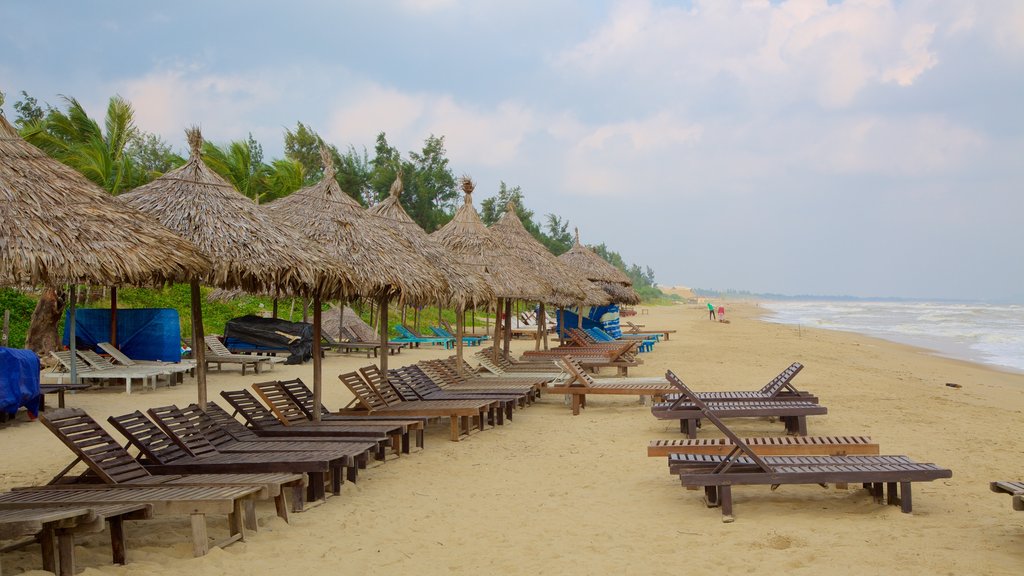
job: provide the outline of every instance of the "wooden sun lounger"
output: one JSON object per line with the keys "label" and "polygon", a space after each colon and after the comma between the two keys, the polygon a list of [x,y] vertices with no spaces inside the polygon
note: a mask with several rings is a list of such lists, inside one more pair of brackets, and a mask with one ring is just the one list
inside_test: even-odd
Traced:
{"label": "wooden sun lounger", "polygon": [[99,365],[95,366],[91,364],[80,354],[75,354],[72,361],[72,353],[70,350],[54,351],[49,354],[56,359],[69,375],[72,362],[75,362],[77,377],[82,380],[124,380],[127,395],[131,393],[133,381],[137,379],[142,380],[143,384],[151,382],[152,389],[156,389],[156,376],[167,373],[163,371],[141,370],[133,368],[123,369],[117,368],[103,361],[107,366]]}
{"label": "wooden sun lounger", "polygon": [[[800,362],[795,362],[758,390],[724,391],[707,391],[697,392],[698,396],[706,402],[737,402],[755,400],[794,400],[814,403],[818,403],[818,398],[813,394],[797,389],[792,383],[793,378],[804,368]],[[684,395],[677,393],[666,396],[666,401],[672,401],[679,400]]]}
{"label": "wooden sun lounger", "polygon": [[[270,409],[279,422],[287,427],[327,427],[336,431],[346,431],[356,436],[390,437],[393,450],[396,455],[401,454],[403,444],[408,444],[408,425],[393,422],[349,419],[334,419],[322,420],[318,423],[309,419],[306,414],[282,386],[275,381],[270,382],[254,383],[251,387]],[[384,445],[378,459],[383,459]]]}
{"label": "wooden sun lounger", "polygon": [[680,421],[680,430],[690,438],[696,438],[696,433],[700,426],[704,411],[699,409],[697,402],[706,403],[710,410],[714,412],[717,418],[753,417],[758,418],[779,418],[785,426],[787,434],[807,436],[806,416],[827,414],[827,408],[816,403],[800,400],[750,400],[706,401],[691,391],[673,373],[673,378],[668,380],[684,393],[675,401],[657,403],[652,406],[652,414],[659,419]]}
{"label": "wooden sun lounger", "polygon": [[498,363],[494,362],[491,356],[481,351],[474,355],[481,368],[476,371],[481,376],[486,376],[490,375],[497,376],[534,377],[550,380],[559,377],[562,373],[553,368],[549,370],[542,370],[542,365],[537,365],[533,371],[526,369],[507,369],[503,367]]}
{"label": "wooden sun lounger", "polygon": [[[879,455],[879,445],[866,436],[783,436],[781,437],[757,437],[742,439],[757,455],[831,455],[835,456],[854,455]],[[728,438],[699,438],[691,439],[651,440],[648,446],[647,453],[649,457],[664,457],[673,454],[698,454],[724,456],[729,454],[735,447]]]}
{"label": "wooden sun lounger", "polygon": [[476,376],[469,364],[463,364],[461,374],[457,367],[457,362],[453,357],[445,360],[429,360],[418,363],[415,367],[425,374],[442,389],[455,392],[476,391],[496,391],[519,394],[526,394],[534,399],[539,396],[548,378],[524,375],[516,375],[504,377],[486,377]]}
{"label": "wooden sun lounger", "polygon": [[495,413],[496,421],[491,425],[503,425],[505,419],[512,420],[514,408],[521,401],[521,397],[504,393],[500,394],[493,394],[469,392],[455,392],[442,390],[421,372],[417,375],[410,371],[389,370],[387,382],[398,396],[404,401],[425,400],[429,401],[444,400],[482,400],[499,402],[499,408]]}
{"label": "wooden sun lounger", "polygon": [[[352,428],[348,422],[310,422],[299,425],[284,425],[273,412],[266,408],[252,392],[244,390],[222,391],[221,395],[246,422],[249,431],[261,438],[300,439],[305,440],[343,438],[352,438]],[[215,420],[221,420],[220,408],[208,402],[207,411]],[[379,444],[377,459],[384,460],[388,438],[382,435],[383,442]],[[239,439],[252,439],[241,435],[229,421],[221,424],[232,427],[232,435]],[[392,427],[401,427],[403,423],[387,421]],[[233,420],[233,415],[226,415],[229,419]]]}
{"label": "wooden sun lounger", "polygon": [[170,370],[178,380],[185,372],[194,373],[195,367],[195,361],[190,359],[177,362],[166,362],[160,361],[138,360],[132,359],[110,343],[108,342],[100,342],[96,345],[107,354],[119,365],[129,367],[140,367],[154,366]]}
{"label": "wooden sun lounger", "polygon": [[376,365],[370,365],[359,369],[359,373],[365,381],[390,406],[413,405],[420,404],[426,406],[438,405],[451,406],[474,406],[480,411],[481,423],[481,431],[485,423],[492,426],[497,426],[505,424],[503,414],[506,409],[511,412],[514,401],[503,401],[499,399],[469,399],[465,398],[433,399],[429,400],[416,398],[414,393],[408,397],[403,396],[395,385],[382,373]]}
{"label": "wooden sun lounger", "polygon": [[571,378],[567,381],[545,387],[547,393],[571,395],[572,415],[579,415],[581,409],[585,407],[587,394],[627,395],[648,396],[655,398],[662,397],[677,389],[666,380],[636,379],[620,378],[603,380],[599,382],[593,379],[575,359],[568,355],[560,358],[560,362]]}
{"label": "wooden sun lounger", "polygon": [[[410,437],[415,435],[415,443],[418,448],[424,448],[424,432],[427,418],[396,418],[386,417],[345,415],[333,412],[321,403],[321,420],[400,426],[402,433],[402,453],[410,453]],[[312,421],[314,406],[314,393],[304,383],[300,378],[273,382],[302,412],[307,420]]]}
{"label": "wooden sun lounger", "polygon": [[[643,325],[639,325],[626,320],[624,328],[620,323],[620,328],[622,329],[624,334],[642,334],[647,333],[661,335],[665,338],[666,341],[670,339],[670,334],[674,334],[678,330],[670,329],[665,330],[653,329],[648,329]],[[642,327],[645,330],[641,330]]]}
{"label": "wooden sun lounger", "polygon": [[990,490],[994,492],[1010,494],[1012,497],[1012,506],[1015,511],[1024,511],[1024,482],[1004,481],[990,482]]}
{"label": "wooden sun lounger", "polygon": [[204,336],[206,347],[205,361],[208,368],[212,364],[216,364],[219,371],[223,364],[237,364],[241,366],[242,374],[246,373],[246,367],[252,367],[256,373],[260,373],[264,367],[271,367],[275,364],[283,362],[287,359],[273,356],[258,356],[247,354],[232,354],[216,335]]}
{"label": "wooden sun lounger", "polygon": [[389,378],[401,379],[403,383],[413,387],[416,394],[427,395],[450,394],[468,397],[480,397],[509,398],[514,400],[516,405],[522,407],[531,404],[538,394],[533,386],[512,384],[504,385],[501,381],[493,380],[480,387],[462,386],[458,385],[446,387],[449,382],[444,380],[444,376],[431,374],[421,364],[417,364],[389,370]]}
{"label": "wooden sun lounger", "polygon": [[331,493],[339,496],[347,468],[350,480],[354,480],[359,460],[365,460],[366,454],[376,448],[372,442],[362,445],[353,444],[347,448],[334,447],[329,453],[285,452],[220,453],[210,444],[203,455],[196,455],[184,449],[139,411],[109,418],[109,422],[133,445],[137,448],[146,460],[146,468],[154,473],[197,474],[269,473],[273,472],[302,473],[308,475],[307,498],[311,501],[323,500],[326,496],[325,485],[329,477]]}
{"label": "wooden sun lounger", "polygon": [[782,457],[760,456],[720,420],[714,411],[683,384],[672,372],[668,371],[665,377],[678,386],[683,393],[691,397],[696,408],[730,440],[734,447],[726,456],[713,456],[676,454],[676,460],[683,462],[676,467],[682,486],[704,487],[706,502],[709,507],[722,507],[723,522],[733,521],[732,486],[752,484],[776,486],[790,484],[862,484],[878,502],[882,502],[884,488],[888,493],[886,502],[891,505],[900,505],[903,512],[912,512],[911,484],[915,481],[929,481],[951,477],[953,472],[930,463],[917,463],[904,456],[820,456]]}
{"label": "wooden sun lounger", "polygon": [[130,504],[114,504],[88,507],[14,508],[0,510],[0,540],[21,539],[1,547],[0,551],[11,551],[37,542],[41,545],[42,565],[44,570],[63,576],[73,576],[76,572],[75,546],[74,539],[77,534],[101,532],[105,524],[109,524],[113,564],[125,564],[126,545],[123,521],[148,519],[152,517],[152,507],[147,503]]}
{"label": "wooden sun lounger", "polygon": [[[78,487],[83,485],[67,482],[101,482],[109,485],[152,486],[175,485],[203,486],[216,485],[243,486],[260,486],[263,491],[262,498],[273,498],[280,517],[288,522],[288,511],[284,488],[291,488],[293,493],[293,510],[302,511],[305,477],[300,474],[281,473],[263,474],[204,474],[182,475],[178,474],[154,475],[133,458],[94,420],[83,411],[78,409],[56,411],[41,417],[40,421],[78,457],[74,461],[49,482],[51,486]],[[75,479],[68,479],[65,475],[77,462],[85,462],[90,472]]]}
{"label": "wooden sun lounger", "polygon": [[339,375],[339,379],[352,391],[356,399],[354,407],[345,409],[351,413],[386,416],[439,418],[446,417],[450,419],[450,440],[457,443],[461,436],[470,434],[475,419],[480,430],[484,429],[488,413],[491,409],[491,404],[472,401],[419,402],[404,402],[393,400],[393,404],[385,400],[378,390],[361,378],[357,371]]}
{"label": "wooden sun lounger", "polygon": [[97,506],[128,504],[141,504],[150,506],[154,515],[189,515],[191,519],[192,542],[194,555],[198,557],[207,553],[211,544],[208,542],[206,516],[213,514],[223,514],[228,516],[229,535],[211,545],[222,547],[236,541],[244,540],[247,526],[256,526],[255,519],[247,516],[245,512],[253,510],[251,506],[246,506],[246,501],[256,498],[262,489],[258,486],[165,486],[153,487],[111,486],[103,485],[85,489],[68,487],[48,487],[40,489],[24,489],[0,494],[0,510],[18,509],[33,507],[37,508]]}

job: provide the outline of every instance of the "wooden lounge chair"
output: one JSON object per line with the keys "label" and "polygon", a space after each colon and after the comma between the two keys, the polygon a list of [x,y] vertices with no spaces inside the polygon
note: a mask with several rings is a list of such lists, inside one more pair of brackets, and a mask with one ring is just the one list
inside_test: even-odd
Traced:
{"label": "wooden lounge chair", "polygon": [[339,496],[347,468],[350,480],[354,480],[359,460],[365,461],[366,454],[375,450],[375,443],[369,442],[364,445],[353,444],[346,447],[335,446],[329,453],[285,452],[220,453],[211,445],[204,446],[204,452],[196,454],[183,448],[162,430],[139,411],[119,416],[107,419],[129,442],[139,450],[147,468],[155,473],[197,474],[281,472],[294,473],[303,473],[308,476],[307,497],[311,502],[326,498],[325,485],[329,476],[331,493]]}
{"label": "wooden lounge chair", "polygon": [[429,360],[418,362],[417,367],[422,371],[442,389],[457,392],[482,391],[494,391],[531,394],[534,399],[539,396],[548,378],[524,375],[516,375],[504,377],[489,377],[477,376],[471,367],[463,361],[461,373],[458,367],[457,361],[453,356],[447,359]]}
{"label": "wooden lounge chair", "polygon": [[395,369],[388,372],[387,382],[399,397],[405,401],[426,400],[430,401],[441,400],[482,400],[499,402],[500,409],[495,414],[497,420],[491,425],[503,425],[505,419],[512,420],[514,408],[521,402],[525,406],[525,395],[514,395],[506,393],[456,392],[442,390],[422,372],[415,372],[411,370],[401,370]]}
{"label": "wooden lounge chair", "polygon": [[[430,326],[429,328],[434,335],[440,338],[449,338],[453,340],[456,340],[456,335],[443,327]],[[464,335],[462,338],[464,344],[470,346],[479,346],[485,338],[476,336]]]}
{"label": "wooden lounge chair", "polygon": [[1024,482],[1006,481],[990,482],[990,490],[999,493],[1005,493],[1012,496],[1012,506],[1015,511],[1024,511]]}
{"label": "wooden lounge chair", "polygon": [[[803,368],[802,363],[795,362],[758,390],[722,391],[709,391],[697,392],[698,396],[706,402],[732,402],[770,400],[792,400],[817,403],[818,399],[815,395],[798,389],[793,385],[792,381]],[[676,393],[666,397],[666,401],[675,401],[684,395]]]}
{"label": "wooden lounge chair", "polygon": [[627,343],[616,346],[603,346],[597,345],[584,347],[576,346],[563,346],[547,350],[524,351],[522,359],[532,361],[553,361],[559,357],[570,354],[588,369],[595,369],[603,367],[617,367],[619,375],[624,376],[628,375],[628,368],[640,365],[642,362],[633,351],[634,343]]}
{"label": "wooden lounge chair", "polygon": [[107,363],[106,367],[99,365],[95,366],[86,361],[80,354],[75,354],[72,361],[72,353],[69,349],[60,351],[51,351],[51,356],[56,358],[66,373],[70,374],[71,363],[75,362],[76,373],[80,380],[102,381],[121,380],[125,381],[125,389],[127,394],[131,393],[133,381],[137,379],[144,383],[149,382],[154,390],[156,386],[156,379],[162,372],[147,370],[138,370],[133,368],[125,369],[118,369]]}
{"label": "wooden lounge chair", "polygon": [[651,396],[653,398],[660,398],[676,390],[674,386],[664,379],[659,380],[622,378],[604,379],[599,382],[592,378],[579,363],[570,356],[564,356],[559,360],[569,375],[569,380],[553,385],[548,385],[544,390],[549,393],[571,395],[572,415],[579,415],[581,409],[585,407],[587,394]]}
{"label": "wooden lounge chair", "polygon": [[[289,425],[283,424],[273,412],[265,407],[251,391],[244,390],[221,391],[221,395],[236,412],[234,413],[242,416],[251,432],[262,438],[303,439],[327,439],[340,437],[347,438],[352,436],[352,427],[347,422],[311,422],[299,425],[293,423]],[[386,453],[386,446],[389,440],[385,437],[378,450],[377,459],[383,460]],[[208,403],[207,412],[218,421],[220,409],[215,404],[211,410],[212,403]],[[387,421],[382,423],[390,424],[394,429],[402,430],[402,422]],[[237,439],[248,439],[233,431]],[[228,418],[233,420],[233,415],[228,414]],[[398,420],[398,417],[386,420]]]}
{"label": "wooden lounge chair", "polygon": [[[785,425],[787,434],[807,436],[806,416],[827,414],[827,409],[819,404],[802,400],[780,400],[776,399],[754,400],[747,399],[741,400],[728,399],[722,400],[707,401],[707,405],[720,418],[748,417],[763,418],[779,418]],[[704,412],[698,408],[697,401],[706,402],[691,391],[674,375],[668,380],[683,393],[675,401],[657,403],[652,406],[652,414],[659,419],[680,420],[680,430],[690,438],[696,438],[697,429],[699,429]]]}
{"label": "wooden lounge chair", "polygon": [[626,321],[619,325],[624,335],[625,334],[643,335],[650,334],[663,336],[667,342],[670,338],[670,334],[676,333],[678,330],[670,329],[666,330],[652,329],[648,329],[643,325],[634,323],[630,321]]}
{"label": "wooden lounge chair", "polygon": [[495,426],[504,424],[503,412],[510,414],[514,404],[514,400],[499,398],[489,398],[435,399],[427,400],[416,397],[414,393],[407,395],[401,394],[396,386],[379,369],[376,364],[359,368],[359,373],[369,386],[390,406],[411,405],[420,404],[426,406],[436,405],[453,406],[463,405],[478,408],[482,419],[480,430],[484,429],[483,424]]}
{"label": "wooden lounge chair", "polygon": [[188,359],[177,362],[170,362],[139,360],[132,359],[110,343],[108,342],[100,342],[96,345],[107,354],[118,365],[127,367],[150,366],[154,366],[168,369],[180,379],[181,375],[187,372],[194,373],[195,367],[195,361]]}
{"label": "wooden lounge chair", "polygon": [[658,341],[657,337],[637,336],[633,337],[625,335],[617,339],[613,337],[602,329],[594,327],[587,329],[581,331],[592,339],[595,344],[608,343],[635,342],[636,346],[635,350],[640,353],[653,351],[654,344]]}
{"label": "wooden lounge chair", "polygon": [[389,370],[389,380],[400,379],[404,383],[412,387],[418,395],[433,395],[437,397],[444,395],[461,396],[470,398],[474,397],[508,399],[514,400],[517,406],[524,407],[532,403],[536,396],[536,390],[532,387],[511,385],[503,386],[500,382],[494,381],[486,383],[497,385],[480,387],[462,386],[454,386],[448,387],[442,386],[443,381],[436,378],[423,369],[422,365],[417,364]]}
{"label": "wooden lounge chair", "polygon": [[[247,474],[200,474],[196,475],[168,474],[154,475],[133,458],[99,424],[79,408],[57,411],[41,417],[40,421],[76,455],[76,459],[53,479],[49,484],[69,487],[98,482],[119,486],[159,486],[168,485],[191,486],[260,486],[264,491],[263,497],[274,499],[280,517],[288,522],[288,511],[284,488],[290,488],[293,493],[293,510],[301,511],[303,506],[304,475],[291,473]],[[88,468],[89,472],[76,478],[69,478],[64,475],[78,462],[83,462]]]}
{"label": "wooden lounge chair", "polygon": [[463,435],[469,435],[474,427],[474,418],[478,429],[483,430],[488,419],[488,414],[492,409],[492,404],[474,401],[414,402],[403,402],[394,397],[389,403],[379,391],[361,377],[358,372],[350,372],[339,375],[339,379],[351,390],[355,397],[354,405],[345,409],[348,413],[385,416],[441,418],[445,417],[450,419],[450,440],[457,443]]}
{"label": "wooden lounge chair", "polygon": [[564,374],[553,366],[548,370],[544,370],[542,365],[536,363],[533,370],[529,370],[529,366],[523,367],[523,369],[503,367],[501,362],[495,362],[491,355],[487,354],[482,351],[478,351],[474,355],[475,360],[479,363],[480,367],[476,372],[481,376],[518,376],[533,377],[551,380],[558,378]]}
{"label": "wooden lounge chair", "polygon": [[[854,455],[879,455],[879,445],[866,436],[783,436],[781,437],[755,437],[742,439],[748,446],[759,455],[831,455],[835,456]],[[724,456],[730,453],[735,447],[728,438],[699,438],[691,439],[651,440],[648,446],[648,457],[664,457],[673,454],[699,454]]]}
{"label": "wooden lounge chair", "polygon": [[[252,384],[252,388],[261,399],[270,407],[274,416],[286,426],[317,426],[313,419],[314,393],[299,379],[284,381],[272,381]],[[385,431],[392,437],[395,454],[409,453],[411,446],[410,437],[415,432],[417,447],[423,448],[426,419],[395,418],[338,414],[333,413],[321,404],[321,424],[349,426]]]}
{"label": "wooden lounge chair", "polygon": [[[344,347],[351,346],[355,349],[364,349],[372,347],[374,356],[376,356],[380,347],[380,342],[368,341],[361,338],[356,331],[349,327],[343,327],[340,332],[344,335],[345,341],[338,344]],[[390,341],[387,343],[389,354],[393,355],[400,354],[401,350],[409,345],[404,342]]]}
{"label": "wooden lounge chair", "polygon": [[41,547],[43,569],[61,576],[73,576],[76,572],[75,545],[74,541],[75,535],[102,531],[105,524],[109,524],[113,564],[124,564],[126,548],[124,533],[124,521],[148,519],[152,517],[152,507],[144,503],[131,504],[117,504],[89,507],[18,508],[0,510],[0,540],[22,539],[2,547],[4,551],[14,550],[38,542]]}
{"label": "wooden lounge chair", "polygon": [[270,356],[258,356],[247,354],[232,354],[216,335],[204,336],[204,341],[207,349],[205,359],[206,365],[216,364],[219,371],[223,364],[239,364],[244,376],[247,367],[252,367],[256,373],[261,373],[263,368],[269,368],[275,364],[283,362],[287,359]]}
{"label": "wooden lounge chair", "polygon": [[91,507],[126,504],[142,504],[150,507],[154,515],[190,515],[193,550],[195,556],[204,556],[212,546],[208,540],[206,516],[212,514],[224,514],[228,516],[229,536],[212,543],[213,546],[222,547],[236,541],[244,540],[247,527],[255,525],[255,519],[247,515],[253,508],[245,504],[260,494],[261,486],[152,486],[139,487],[102,485],[86,489],[58,486],[22,489],[0,494],[0,510],[31,508],[76,507]]}
{"label": "wooden lounge chair", "polygon": [[704,487],[707,505],[711,507],[722,506],[723,521],[731,522],[733,518],[732,486],[757,484],[775,486],[790,484],[860,483],[867,488],[878,502],[882,501],[884,485],[888,493],[887,503],[893,505],[899,504],[904,513],[912,512],[911,483],[915,481],[929,481],[951,477],[953,472],[930,463],[917,463],[904,456],[806,456],[802,457],[760,456],[720,420],[715,411],[687,388],[672,372],[668,371],[665,376],[691,398],[697,409],[729,439],[733,447],[725,457],[677,454],[675,470],[684,486]]}
{"label": "wooden lounge chair", "polygon": [[115,374],[126,379],[126,393],[131,394],[131,380],[136,377],[142,379],[143,383],[147,381],[151,382],[152,389],[156,390],[157,380],[162,376],[167,376],[169,383],[175,383],[171,375],[176,371],[171,368],[159,366],[119,366],[107,358],[101,356],[93,350],[78,350],[77,355],[89,365],[93,371],[99,374]]}

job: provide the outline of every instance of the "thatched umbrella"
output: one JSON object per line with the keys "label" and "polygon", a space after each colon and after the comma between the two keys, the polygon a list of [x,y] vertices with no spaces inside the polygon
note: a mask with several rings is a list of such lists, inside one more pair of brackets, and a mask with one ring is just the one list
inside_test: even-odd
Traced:
{"label": "thatched umbrella", "polygon": [[368,213],[359,203],[342,191],[335,177],[335,168],[326,147],[321,147],[324,175],[320,182],[267,204],[266,208],[275,218],[301,231],[307,238],[321,246],[334,257],[345,261],[351,269],[357,293],[361,296],[375,298],[380,302],[381,346],[380,362],[382,371],[387,370],[387,302],[396,296],[401,302],[418,303],[438,302],[450,290],[443,274],[418,248],[381,219]]}
{"label": "thatched umbrella", "polygon": [[580,243],[578,227],[576,228],[574,246],[567,252],[559,256],[562,261],[605,291],[608,295],[610,302],[632,304],[640,303],[639,295],[632,289],[632,282],[626,274]]}
{"label": "thatched umbrella", "polygon": [[163,224],[196,245],[212,262],[211,270],[207,275],[193,277],[191,300],[193,331],[193,348],[197,363],[196,373],[200,407],[206,402],[205,351],[199,293],[199,282],[225,288],[237,288],[256,293],[316,293],[320,288],[333,291],[351,290],[352,282],[341,265],[296,232],[280,225],[204,163],[201,157],[202,137],[197,127],[186,131],[190,148],[190,158],[186,164],[149,183],[118,197],[125,203],[155,217]]}
{"label": "thatched umbrella", "polygon": [[[69,167],[53,159],[21,138],[13,127],[0,114],[0,219],[4,224],[0,229],[0,285],[117,284],[153,285],[185,279],[208,270],[209,262],[192,244],[170,232],[151,218],[119,203],[109,194]],[[69,312],[71,316],[70,345],[75,346],[74,294],[72,290]],[[72,381],[77,377],[72,362]]]}
{"label": "thatched umbrella", "polygon": [[[463,264],[473,267],[487,278],[498,299],[497,309],[500,313],[503,299],[506,322],[511,310],[511,298],[520,298],[534,300],[547,300],[553,293],[552,286],[531,270],[514,251],[497,240],[484,225],[472,203],[472,193],[475,187],[471,179],[463,178],[462,185],[465,196],[464,204],[456,211],[451,221],[432,235],[457,256]],[[496,322],[495,331],[495,354],[497,354],[499,327]],[[505,345],[507,354],[507,337]]]}
{"label": "thatched umbrella", "polygon": [[460,368],[463,352],[463,345],[462,341],[464,320],[463,316],[467,306],[483,302],[488,302],[494,298],[494,293],[488,281],[474,268],[463,264],[434,238],[430,237],[408,214],[401,205],[400,198],[403,186],[400,174],[393,183],[388,198],[367,210],[392,227],[423,254],[444,273],[449,289],[444,302],[456,309],[456,352]]}
{"label": "thatched umbrella", "polygon": [[[556,257],[525,228],[518,216],[515,204],[510,201],[507,205],[503,216],[488,229],[502,245],[513,248],[520,257],[531,266],[532,270],[545,279],[554,288],[548,301],[559,306],[564,306],[594,298],[595,293],[584,286],[588,281]],[[540,334],[546,324],[544,303],[542,300],[538,321],[538,336],[535,347],[539,348],[541,343]]]}

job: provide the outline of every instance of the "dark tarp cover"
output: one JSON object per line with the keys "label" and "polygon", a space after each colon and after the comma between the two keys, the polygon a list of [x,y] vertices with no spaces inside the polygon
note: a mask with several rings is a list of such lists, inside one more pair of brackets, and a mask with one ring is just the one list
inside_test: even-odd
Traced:
{"label": "dark tarp cover", "polygon": [[245,351],[250,350],[254,352],[288,350],[290,354],[285,364],[301,364],[312,357],[312,324],[300,322],[291,322],[280,319],[268,318],[250,315],[229,320],[225,325],[225,346],[235,351]]}
{"label": "dark tarp cover", "polygon": [[38,414],[38,409],[41,397],[40,392],[40,362],[38,357],[33,351],[0,347],[0,412],[9,415],[14,415],[21,406],[25,406],[34,419]]}
{"label": "dark tarp cover", "polygon": [[[120,350],[131,358],[139,360],[156,360],[170,362],[181,362],[181,337],[180,318],[177,309],[151,308],[126,308],[117,310],[117,343]],[[79,348],[91,348],[103,354],[96,346],[99,342],[110,342],[110,309],[80,308],[76,312],[76,343]],[[68,347],[70,321],[66,313],[63,344]]]}

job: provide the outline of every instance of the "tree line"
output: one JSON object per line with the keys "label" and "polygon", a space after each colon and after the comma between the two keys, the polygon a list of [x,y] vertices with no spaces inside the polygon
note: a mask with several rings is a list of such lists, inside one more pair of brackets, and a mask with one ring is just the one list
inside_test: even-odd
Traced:
{"label": "tree line", "polygon": [[[449,222],[460,200],[457,179],[446,156],[445,136],[428,135],[421,148],[404,155],[388,142],[385,132],[377,134],[372,158],[367,150],[350,145],[343,151],[323,141],[316,132],[299,121],[294,128],[284,129],[284,158],[265,160],[263,147],[253,136],[223,144],[203,142],[203,158],[206,164],[256,203],[265,203],[315,183],[324,176],[319,146],[324,145],[335,163],[335,176],[342,190],[366,207],[386,198],[393,180],[401,173],[404,187],[400,201],[413,220],[429,233]],[[147,183],[187,161],[159,136],[136,127],[132,104],[118,95],[110,98],[103,121],[90,117],[80,102],[72,97],[62,97],[62,107],[51,106],[22,91],[13,105],[15,126],[22,136],[52,157],[76,169],[100,187],[115,195]],[[513,202],[524,227],[556,256],[565,252],[574,244],[567,219],[548,213],[538,222],[533,211],[526,209],[523,190],[501,181],[497,195],[481,202],[481,218],[488,226],[501,218],[509,201]],[[620,255],[601,244],[590,248],[628,275],[641,295],[657,296],[653,270],[625,262]],[[0,114],[6,96],[0,91]]]}

